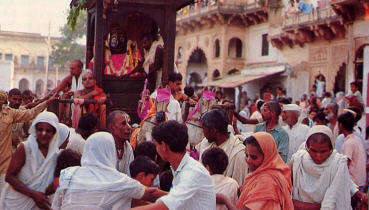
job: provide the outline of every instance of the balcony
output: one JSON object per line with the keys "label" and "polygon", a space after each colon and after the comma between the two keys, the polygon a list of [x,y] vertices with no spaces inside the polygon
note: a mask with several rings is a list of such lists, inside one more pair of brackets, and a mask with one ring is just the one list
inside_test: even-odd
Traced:
{"label": "balcony", "polygon": [[[31,71],[36,73],[43,72],[46,70],[46,66],[43,66],[32,63],[28,64],[19,64],[15,63],[14,67],[15,71],[19,72],[20,71],[26,72]],[[49,71],[56,71],[56,67],[54,66],[49,66]]]}
{"label": "balcony", "polygon": [[228,4],[215,1],[209,1],[209,3],[198,6],[198,4],[190,5],[180,10],[177,14],[177,28],[188,29],[193,29],[198,26],[202,26],[206,25],[211,26],[216,23],[225,24],[241,24],[245,26],[256,24],[267,21],[267,9],[259,6],[256,0],[248,0],[238,4]]}
{"label": "balcony", "polygon": [[331,0],[330,4],[333,9],[336,13],[337,14],[342,17],[344,22],[347,23],[352,23],[358,17],[363,16],[365,13],[365,1],[363,0]]}
{"label": "balcony", "polygon": [[285,18],[282,29],[282,33],[274,36],[270,37],[270,40],[273,45],[278,48],[282,48],[286,45],[292,48],[295,44],[302,46],[306,43],[312,42],[318,38],[323,38],[327,40],[332,40],[338,37],[343,37],[345,34],[345,26],[342,17],[338,16],[335,12],[330,6],[325,8],[319,8],[314,10],[310,13],[305,14],[303,13],[298,13],[291,17]]}

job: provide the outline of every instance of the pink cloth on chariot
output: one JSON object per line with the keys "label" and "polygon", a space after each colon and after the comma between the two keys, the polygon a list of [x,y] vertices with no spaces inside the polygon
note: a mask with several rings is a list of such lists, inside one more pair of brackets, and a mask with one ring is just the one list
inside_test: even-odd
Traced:
{"label": "pink cloth on chariot", "polygon": [[[111,62],[112,60],[113,65],[118,72],[121,68],[123,64],[124,66],[126,55],[127,54],[112,54],[110,57]],[[106,75],[113,75],[113,73],[111,68],[109,73],[107,69],[108,67],[108,65],[106,65],[104,73]],[[129,72],[125,72],[125,74],[127,73]]]}
{"label": "pink cloth on chariot", "polygon": [[84,99],[74,99],[73,117],[72,122],[72,127],[76,129],[78,127],[78,123],[81,116],[81,106],[84,102]]}

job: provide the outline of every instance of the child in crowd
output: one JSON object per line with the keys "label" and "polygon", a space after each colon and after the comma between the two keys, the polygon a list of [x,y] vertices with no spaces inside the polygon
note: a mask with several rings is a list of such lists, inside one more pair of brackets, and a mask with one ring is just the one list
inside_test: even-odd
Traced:
{"label": "child in crowd", "polygon": [[130,173],[132,178],[135,179],[145,186],[150,187],[152,185],[155,178],[157,176],[159,171],[159,167],[156,163],[146,156],[138,156],[138,157],[134,159],[135,160],[131,162],[130,167]]}
{"label": "child in crowd", "polygon": [[139,156],[146,156],[152,160],[152,161],[156,162],[157,160],[157,153],[155,145],[153,142],[145,141],[147,142],[143,142],[138,145],[137,146],[134,152],[134,157],[137,158]]}
{"label": "child in crowd", "polygon": [[[146,156],[159,165],[159,172],[160,172],[162,168],[160,164],[160,160],[159,160],[155,145],[153,142],[145,141],[147,142],[143,142],[138,145],[137,146],[134,152],[134,157],[136,158],[140,156]],[[154,187],[158,187],[159,185],[159,176],[156,176],[153,182],[152,186]]]}
{"label": "child in crowd", "polygon": [[[202,163],[207,169],[211,175],[215,188],[215,193],[221,193],[227,196],[230,201],[235,205],[238,199],[238,194],[237,194],[239,186],[236,180],[229,177],[224,176],[223,174],[226,169],[228,165],[228,157],[226,153],[220,148],[210,148],[205,151],[202,155]],[[224,205],[217,205],[217,210],[225,210],[228,208]]]}
{"label": "child in crowd", "polygon": [[57,161],[54,173],[54,179],[52,183],[47,187],[45,195],[50,195],[54,193],[59,185],[59,179],[60,173],[63,169],[74,166],[80,166],[81,156],[80,154],[70,149],[64,149],[58,156]]}
{"label": "child in crowd", "polygon": [[[152,160],[146,156],[141,155],[133,159],[135,160],[131,162],[130,167],[130,173],[132,178],[138,181],[143,185],[146,187],[149,187],[153,185],[154,180],[157,176],[159,172],[159,166]],[[142,206],[145,205],[149,204],[149,202],[140,200],[132,199],[132,207]]]}

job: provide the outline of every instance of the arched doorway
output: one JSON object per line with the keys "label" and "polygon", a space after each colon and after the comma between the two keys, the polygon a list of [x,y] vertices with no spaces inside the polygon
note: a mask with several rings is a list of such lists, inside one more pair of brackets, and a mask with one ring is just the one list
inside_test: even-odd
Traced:
{"label": "arched doorway", "polygon": [[54,89],[54,82],[52,80],[48,80],[47,87],[48,90],[52,89],[53,87]]}
{"label": "arched doorway", "polygon": [[229,70],[227,74],[230,75],[240,74],[240,71],[237,69],[232,69],[230,70]]}
{"label": "arched doorway", "polygon": [[203,80],[200,75],[201,74],[199,74],[196,72],[192,72],[189,77],[189,81],[188,84],[194,87],[195,86],[198,84],[201,84]]}
{"label": "arched doorway", "polygon": [[218,69],[216,69],[215,71],[214,69],[212,76],[212,80],[215,80],[219,78],[220,77],[220,73]]}
{"label": "arched doorway", "polygon": [[35,88],[35,92],[38,97],[42,95],[44,86],[44,82],[40,79],[39,78],[36,82]]}
{"label": "arched doorway", "polygon": [[346,76],[346,63],[343,63],[340,67],[335,77],[334,89],[334,93],[341,92],[339,91],[345,92]]}
{"label": "arched doorway", "polygon": [[19,90],[22,92],[27,89],[29,89],[29,81],[26,79],[24,78],[20,80],[19,83]]}
{"label": "arched doorway", "polygon": [[[355,59],[354,64],[355,62],[355,68],[354,75],[355,81],[359,82],[359,84],[362,84],[363,80],[363,70],[364,52],[364,47],[367,45],[364,45],[357,50]],[[362,87],[360,87],[359,91],[362,92]]]}
{"label": "arched doorway", "polygon": [[238,38],[233,38],[229,41],[228,48],[228,56],[234,58],[240,58],[242,57],[243,45],[242,41]]}
{"label": "arched doorway", "polygon": [[187,81],[187,85],[190,85],[195,87],[199,84],[203,83],[207,75],[208,68],[207,64],[207,60],[205,54],[203,50],[199,48],[196,48],[192,53],[188,61],[186,75]]}

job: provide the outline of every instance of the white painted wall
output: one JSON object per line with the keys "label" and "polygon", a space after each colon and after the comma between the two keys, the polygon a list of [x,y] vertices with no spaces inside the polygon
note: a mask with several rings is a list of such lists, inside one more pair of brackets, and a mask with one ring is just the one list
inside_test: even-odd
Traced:
{"label": "white painted wall", "polygon": [[13,62],[9,61],[4,61],[0,60],[0,89],[6,91],[7,91],[14,87],[13,74],[14,76],[14,67]]}
{"label": "white painted wall", "polygon": [[[363,74],[363,98],[364,102],[365,112],[367,114],[369,114],[369,105],[367,102],[367,98],[369,94],[368,91],[368,87],[369,83],[368,79],[369,75],[369,46],[366,46],[364,49],[364,57]],[[362,123],[362,125],[361,127],[363,128],[364,132],[366,127],[365,123]],[[365,119],[365,121],[366,123],[367,119]],[[367,115],[365,116],[368,117]]]}
{"label": "white painted wall", "polygon": [[263,56],[261,55],[262,49],[262,35],[264,34],[268,34],[269,31],[267,22],[263,24],[261,24],[249,27],[246,32],[246,64],[258,63],[269,62],[277,61],[277,53],[278,53],[277,49],[272,46],[269,41],[269,55],[267,56]]}

